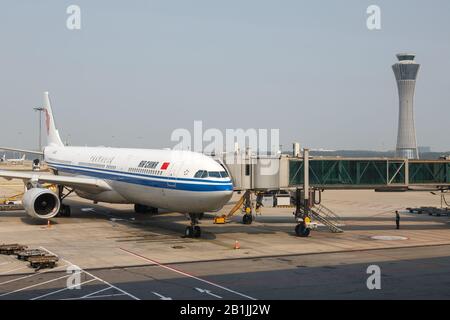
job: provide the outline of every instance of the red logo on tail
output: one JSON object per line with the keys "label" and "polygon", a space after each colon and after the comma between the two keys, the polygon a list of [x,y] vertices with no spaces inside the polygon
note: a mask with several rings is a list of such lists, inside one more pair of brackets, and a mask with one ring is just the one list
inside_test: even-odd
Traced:
{"label": "red logo on tail", "polygon": [[49,135],[50,123],[50,116],[47,109],[43,109],[45,110],[46,122],[47,135]]}

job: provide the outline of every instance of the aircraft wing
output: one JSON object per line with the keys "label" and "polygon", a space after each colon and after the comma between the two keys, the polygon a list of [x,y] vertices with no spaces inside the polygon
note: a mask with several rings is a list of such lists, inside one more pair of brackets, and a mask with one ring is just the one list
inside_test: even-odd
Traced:
{"label": "aircraft wing", "polygon": [[10,171],[0,170],[0,176],[9,180],[14,179],[20,179],[26,181],[31,181],[41,183],[48,183],[62,185],[69,187],[90,187],[98,189],[100,191],[107,191],[112,189],[104,180],[91,178],[79,177],[71,177],[40,173],[30,172],[24,172]]}

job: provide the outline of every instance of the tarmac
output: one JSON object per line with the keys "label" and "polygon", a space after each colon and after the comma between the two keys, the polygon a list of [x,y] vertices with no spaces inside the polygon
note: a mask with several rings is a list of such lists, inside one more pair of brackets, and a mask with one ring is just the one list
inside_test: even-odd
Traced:
{"label": "tarmac", "polygon": [[[72,217],[52,218],[50,228],[46,222],[33,219],[22,210],[0,212],[0,243],[20,243],[33,248],[42,248],[59,256],[60,260],[56,268],[33,271],[26,262],[17,260],[14,256],[0,256],[0,299],[244,299],[396,299],[450,299],[450,218],[406,213],[405,207],[440,206],[439,197],[426,192],[390,193],[357,190],[353,191],[324,191],[321,202],[341,217],[344,233],[336,234],[321,226],[307,238],[296,237],[294,230],[293,208],[263,208],[252,225],[243,225],[239,214],[223,225],[213,225],[214,213],[205,215],[201,223],[202,239],[188,239],[181,236],[189,220],[177,213],[165,212],[155,215],[134,213],[132,205],[95,204],[75,196],[69,196],[65,203],[72,206]],[[374,264],[381,268],[381,290],[369,290],[366,284],[368,278],[367,267]],[[23,189],[19,181],[0,181],[0,196],[20,193]],[[72,274],[66,268],[78,266],[81,279],[81,289],[69,287]],[[395,230],[395,210],[401,211],[401,230]],[[236,193],[231,202],[219,213],[226,213],[240,197]],[[240,243],[240,249],[233,249],[236,241]]]}

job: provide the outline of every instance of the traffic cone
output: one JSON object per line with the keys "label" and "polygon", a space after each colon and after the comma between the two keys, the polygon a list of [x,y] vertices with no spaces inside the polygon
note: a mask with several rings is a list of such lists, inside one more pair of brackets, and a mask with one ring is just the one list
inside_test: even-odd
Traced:
{"label": "traffic cone", "polygon": [[235,249],[240,249],[240,244],[238,240],[235,241],[234,249],[237,250]]}
{"label": "traffic cone", "polygon": [[51,222],[52,221],[48,220],[47,227],[50,228],[51,228]]}

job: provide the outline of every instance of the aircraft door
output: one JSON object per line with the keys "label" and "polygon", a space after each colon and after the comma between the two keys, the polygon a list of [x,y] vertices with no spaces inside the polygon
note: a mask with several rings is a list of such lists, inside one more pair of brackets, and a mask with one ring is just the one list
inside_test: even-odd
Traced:
{"label": "aircraft door", "polygon": [[176,188],[176,182],[178,174],[178,172],[180,168],[180,162],[172,162],[174,163],[170,163],[168,170],[168,177],[173,177],[173,180],[168,180],[167,182],[167,186],[170,188]]}

